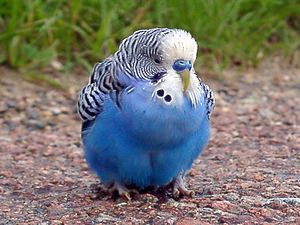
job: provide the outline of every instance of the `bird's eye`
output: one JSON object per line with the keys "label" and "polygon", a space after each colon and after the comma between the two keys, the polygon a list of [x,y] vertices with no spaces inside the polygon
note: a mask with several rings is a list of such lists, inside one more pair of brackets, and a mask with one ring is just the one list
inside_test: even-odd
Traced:
{"label": "bird's eye", "polygon": [[161,64],[161,60],[158,58],[154,58],[154,62],[157,64]]}

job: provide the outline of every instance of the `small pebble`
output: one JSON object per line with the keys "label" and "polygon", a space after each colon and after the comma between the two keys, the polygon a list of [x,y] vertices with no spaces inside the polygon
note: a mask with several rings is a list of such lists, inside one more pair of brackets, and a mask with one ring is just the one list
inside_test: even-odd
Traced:
{"label": "small pebble", "polygon": [[57,115],[61,114],[61,110],[58,108],[52,108],[51,111],[53,116],[59,116]]}
{"label": "small pebble", "polygon": [[39,118],[39,115],[36,110],[30,107],[27,107],[26,110],[26,115],[28,118],[29,119],[33,119],[35,120]]}
{"label": "small pebble", "polygon": [[16,101],[12,100],[8,100],[6,103],[7,108],[14,109],[12,108],[16,108],[17,104]]}
{"label": "small pebble", "polygon": [[58,124],[53,121],[47,121],[47,125],[51,127],[53,127],[58,126],[56,125]]}
{"label": "small pebble", "polygon": [[11,131],[15,130],[17,125],[16,122],[12,121],[4,121],[3,124],[4,124],[4,128],[9,131]]}
{"label": "small pebble", "polygon": [[25,124],[27,127],[28,128],[35,130],[40,130],[45,128],[45,123],[43,121],[39,120],[30,119],[26,121]]}

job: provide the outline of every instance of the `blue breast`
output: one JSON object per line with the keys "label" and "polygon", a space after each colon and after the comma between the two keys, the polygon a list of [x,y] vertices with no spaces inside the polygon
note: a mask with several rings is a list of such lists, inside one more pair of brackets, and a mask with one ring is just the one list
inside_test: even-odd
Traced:
{"label": "blue breast", "polygon": [[185,98],[183,104],[179,107],[161,104],[153,99],[152,94],[152,87],[147,85],[141,85],[129,93],[124,92],[121,98],[121,108],[117,108],[113,100],[109,97],[105,100],[103,112],[92,122],[90,127],[83,132],[83,142],[87,160],[90,166],[98,175],[104,183],[116,181],[126,184],[131,184],[136,186],[142,188],[152,185],[165,185],[181,172],[188,170],[191,166],[194,159],[196,158],[207,143],[209,138],[209,122],[206,115],[205,98],[200,99],[203,102],[196,107],[192,107],[191,103]]}

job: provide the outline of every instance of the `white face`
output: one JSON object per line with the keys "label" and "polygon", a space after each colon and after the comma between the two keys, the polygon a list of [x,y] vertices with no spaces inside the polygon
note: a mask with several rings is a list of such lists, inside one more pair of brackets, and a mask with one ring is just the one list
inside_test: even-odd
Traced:
{"label": "white face", "polygon": [[185,96],[190,100],[193,106],[198,104],[199,100],[200,93],[199,85],[199,81],[195,73],[193,67],[190,71],[190,82],[185,93],[183,90],[183,83],[182,78],[172,67],[175,61],[179,59],[190,61],[193,65],[195,61],[197,53],[197,44],[190,34],[185,31],[181,30],[176,30],[168,34],[163,38],[161,46],[162,52],[162,62],[164,67],[167,68],[167,75],[162,78],[160,82],[156,84],[153,94],[153,97],[161,103],[167,105],[174,106],[178,106],[182,104]]}
{"label": "white face", "polygon": [[163,62],[167,67],[171,67],[172,68],[173,63],[177,60],[179,59],[188,60],[192,62],[193,65],[195,61],[197,54],[197,44],[195,40],[191,35],[191,34],[185,31],[181,30],[175,30],[175,31],[168,34],[162,39],[160,48],[162,49]]}

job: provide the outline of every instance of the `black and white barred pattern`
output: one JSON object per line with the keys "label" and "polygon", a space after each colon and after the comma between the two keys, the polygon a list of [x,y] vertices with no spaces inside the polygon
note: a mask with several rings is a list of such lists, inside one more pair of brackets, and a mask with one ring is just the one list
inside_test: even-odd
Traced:
{"label": "black and white barred pattern", "polygon": [[112,60],[108,59],[101,63],[97,63],[94,67],[91,73],[90,78],[88,85],[83,88],[80,93],[78,99],[77,106],[78,112],[80,116],[83,121],[92,120],[102,111],[105,95],[113,91],[118,92],[122,91],[122,86],[114,79],[110,72],[111,70],[111,66]]}
{"label": "black and white barred pattern", "polygon": [[[120,83],[118,75],[121,73],[129,78],[129,82],[131,79],[142,80],[147,80],[153,82],[157,82],[166,72],[165,68],[162,67],[159,62],[162,60],[162,54],[160,50],[161,39],[166,35],[177,30],[162,28],[155,28],[153,29],[137,31],[127,38],[122,41],[117,52],[112,56],[108,58],[104,61],[95,65],[91,73],[89,83],[81,91],[79,96],[77,105],[79,114],[83,121],[93,120],[103,109],[103,100],[113,92],[115,97],[113,99],[118,107],[120,107],[120,100],[119,102],[120,93],[131,84],[125,83]],[[215,101],[213,93],[207,85],[203,84],[203,89],[208,99],[207,104],[208,117],[210,117],[214,107]]]}
{"label": "black and white barred pattern", "polygon": [[119,71],[123,71],[131,76],[136,79],[151,80],[155,74],[160,73],[162,69],[159,64],[155,62],[155,59],[161,60],[161,52],[159,52],[161,41],[162,37],[169,33],[173,31],[173,30],[165,28],[153,28],[155,29],[144,30],[140,30],[135,32],[130,36],[122,41],[120,45],[119,49],[115,54],[114,58]]}
{"label": "black and white barred pattern", "polygon": [[208,119],[210,119],[212,112],[215,106],[215,100],[213,92],[209,87],[209,86],[205,84],[202,82],[203,89],[205,93],[205,96],[207,100],[207,113]]}
{"label": "black and white barred pattern", "polygon": [[83,121],[90,120],[94,119],[97,114],[101,112],[103,105],[103,96],[98,88],[97,89],[96,83],[91,83],[93,84],[89,84],[82,89],[79,95],[77,105],[78,112],[80,116]]}
{"label": "black and white barred pattern", "polygon": [[155,28],[153,29],[136,31],[135,33],[122,41],[118,50],[115,54],[104,61],[95,65],[90,75],[89,83],[81,91],[79,95],[77,104],[78,112],[83,121],[92,120],[102,111],[104,98],[112,92],[115,92],[115,100],[117,105],[119,106],[119,94],[125,87],[118,82],[118,72],[122,70],[122,73],[135,79],[154,80],[161,76],[164,72],[160,66],[155,64],[155,63],[152,59],[157,57],[159,60],[160,54],[158,51],[161,37],[173,31],[171,29],[163,28]]}

